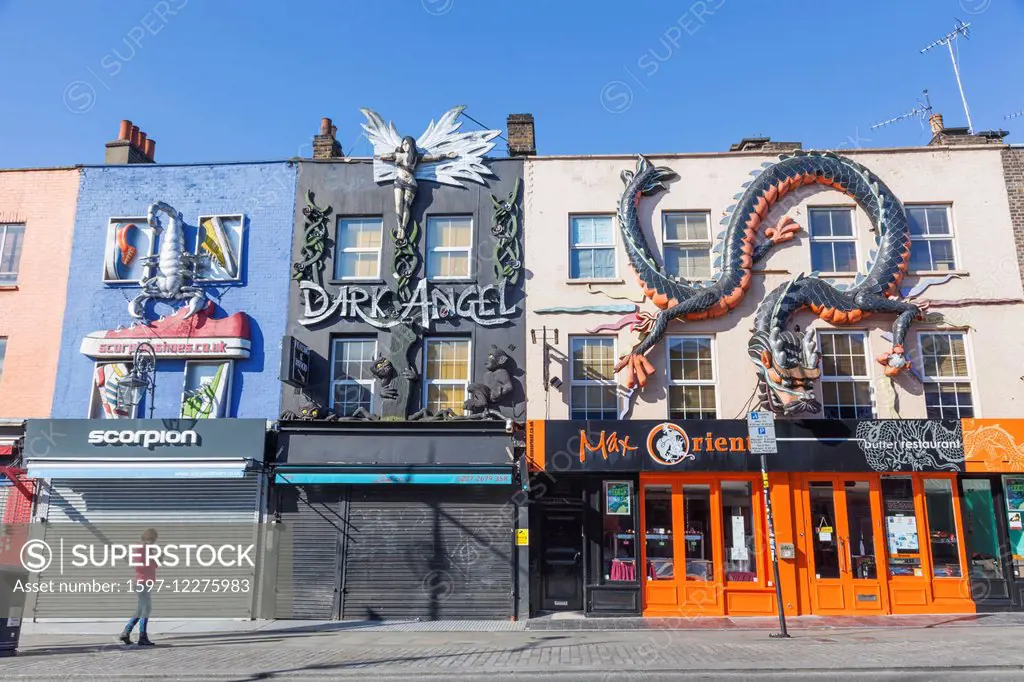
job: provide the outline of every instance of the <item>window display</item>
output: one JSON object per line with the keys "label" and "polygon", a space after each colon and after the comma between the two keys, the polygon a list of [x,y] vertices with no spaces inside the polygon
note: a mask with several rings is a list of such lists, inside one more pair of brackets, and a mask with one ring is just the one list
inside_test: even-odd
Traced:
{"label": "window display", "polygon": [[914,500],[912,479],[908,477],[887,477],[882,478],[881,484],[885,514],[889,571],[891,576],[921,576],[922,572],[918,534],[918,528]]}
{"label": "window display", "polygon": [[848,532],[848,546],[849,558],[848,565],[855,579],[877,579],[877,567],[875,553],[875,544],[870,497],[870,484],[866,481],[844,481]]}
{"label": "window display", "polygon": [[971,579],[998,580],[1003,579],[1003,569],[1000,554],[992,486],[988,479],[962,479],[965,528],[969,565],[969,571]]}
{"label": "window display", "polygon": [[686,579],[697,581],[710,581],[714,579],[713,549],[711,539],[711,519],[710,486],[705,484],[695,484],[693,485],[683,485],[683,492],[685,531]]}
{"label": "window display", "polygon": [[674,578],[673,522],[672,517],[672,494],[670,485],[646,485],[645,490],[645,546],[647,562],[646,573],[646,580],[669,580]]}
{"label": "window display", "polygon": [[938,577],[961,577],[962,573],[960,563],[959,549],[952,496],[952,482],[948,479],[927,479],[923,480],[929,532],[929,538],[933,567],[933,576]]}
{"label": "window display", "polygon": [[1024,577],[1024,531],[1018,515],[1024,511],[1024,477],[1016,476],[1004,476],[1003,480],[1005,495],[1008,533],[1013,570],[1013,577],[1019,579]]}
{"label": "window display", "polygon": [[632,503],[633,487],[631,481],[605,481],[603,487],[603,521],[602,532],[603,540],[602,555],[602,584],[609,582],[633,582],[637,579],[636,566],[638,550]]}
{"label": "window display", "polygon": [[757,582],[757,557],[754,544],[754,535],[752,485],[750,481],[723,481],[721,485],[725,570],[725,580],[732,582]]}

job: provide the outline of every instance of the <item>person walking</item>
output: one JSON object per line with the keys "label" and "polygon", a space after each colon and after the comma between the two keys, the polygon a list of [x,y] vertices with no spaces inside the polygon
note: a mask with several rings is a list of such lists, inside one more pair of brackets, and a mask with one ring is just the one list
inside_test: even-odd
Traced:
{"label": "person walking", "polygon": [[[144,553],[141,564],[135,566],[135,577],[134,588],[137,594],[137,607],[134,615],[128,622],[118,639],[125,644],[132,644],[131,634],[136,625],[140,626],[137,644],[141,646],[150,646],[154,644],[149,638],[147,632],[148,621],[151,610],[151,593],[155,584],[156,572],[156,562]],[[158,536],[156,529],[149,528],[141,535],[142,545],[154,544]]]}

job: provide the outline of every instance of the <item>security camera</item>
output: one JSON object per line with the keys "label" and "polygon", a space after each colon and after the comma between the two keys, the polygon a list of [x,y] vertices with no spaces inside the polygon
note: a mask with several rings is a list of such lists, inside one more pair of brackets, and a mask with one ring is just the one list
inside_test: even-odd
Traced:
{"label": "security camera", "polygon": [[549,383],[553,388],[558,389],[562,386],[562,380],[558,377],[551,377]]}

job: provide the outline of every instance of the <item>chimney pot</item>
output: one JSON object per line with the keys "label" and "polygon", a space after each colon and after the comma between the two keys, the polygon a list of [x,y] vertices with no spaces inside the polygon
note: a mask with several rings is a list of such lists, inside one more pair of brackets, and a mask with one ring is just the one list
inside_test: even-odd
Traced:
{"label": "chimney pot", "polygon": [[330,118],[325,117],[321,119],[320,132],[321,135],[327,135],[331,134],[332,130],[332,122]]}
{"label": "chimney pot", "polygon": [[935,113],[930,116],[929,119],[930,128],[933,135],[939,134],[944,130],[943,117],[941,113]]}
{"label": "chimney pot", "polygon": [[144,153],[147,158],[151,161],[155,161],[154,157],[155,153],[155,140],[150,138],[145,141],[145,146]]}
{"label": "chimney pot", "polygon": [[132,146],[138,147],[139,126],[132,125],[130,132],[129,140]]}
{"label": "chimney pot", "polygon": [[129,120],[126,119],[121,121],[120,126],[118,137],[119,140],[129,140],[132,124],[133,123]]}
{"label": "chimney pot", "polygon": [[139,141],[138,146],[140,151],[144,151],[146,145],[147,135],[145,132],[140,130],[139,135]]}

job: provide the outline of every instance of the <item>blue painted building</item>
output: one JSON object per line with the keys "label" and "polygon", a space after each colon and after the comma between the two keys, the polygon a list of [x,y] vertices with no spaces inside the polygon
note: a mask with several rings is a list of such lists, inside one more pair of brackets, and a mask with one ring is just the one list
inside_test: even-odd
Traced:
{"label": "blue painted building", "polygon": [[[291,162],[186,165],[140,164],[91,167],[82,170],[53,413],[54,418],[239,417],[276,419],[280,411],[279,364],[287,317],[292,229],[295,208],[296,166]],[[155,356],[154,397],[129,385],[136,348],[145,341]],[[193,282],[178,277],[184,271],[196,272]],[[141,278],[152,278],[144,298]]]}

